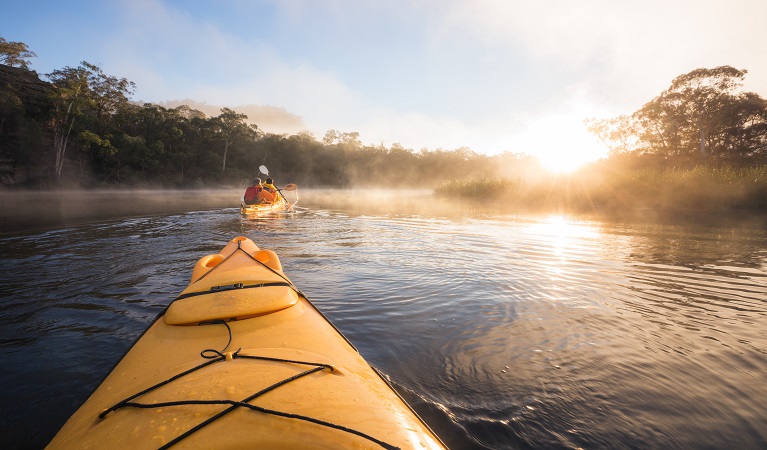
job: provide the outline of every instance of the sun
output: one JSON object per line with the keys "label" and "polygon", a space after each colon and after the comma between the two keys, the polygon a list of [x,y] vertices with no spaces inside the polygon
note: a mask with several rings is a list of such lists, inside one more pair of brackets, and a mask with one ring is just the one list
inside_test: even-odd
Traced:
{"label": "sun", "polygon": [[588,132],[583,122],[583,117],[590,117],[601,116],[598,109],[593,107],[587,101],[582,101],[573,98],[558,110],[535,117],[530,119],[519,133],[516,139],[519,148],[526,154],[536,157],[544,168],[553,173],[572,173],[587,164],[607,156],[607,148]]}
{"label": "sun", "polygon": [[538,157],[539,161],[544,168],[549,171],[558,174],[566,174],[574,172],[589,163],[594,161],[596,158],[588,158],[585,154],[571,153],[553,153],[551,154],[546,154]]}
{"label": "sun", "polygon": [[606,150],[591,136],[583,129],[569,129],[562,127],[552,135],[546,136],[539,141],[534,147],[536,156],[543,167],[551,172],[561,174],[571,173],[590,163],[606,156]]}

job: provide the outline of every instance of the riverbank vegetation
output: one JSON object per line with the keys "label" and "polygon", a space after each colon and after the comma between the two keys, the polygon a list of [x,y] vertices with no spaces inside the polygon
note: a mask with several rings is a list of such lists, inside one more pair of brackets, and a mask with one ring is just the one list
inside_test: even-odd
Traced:
{"label": "riverbank vegetation", "polygon": [[658,211],[767,211],[767,166],[737,168],[730,166],[719,167],[697,166],[689,168],[643,169],[626,170],[606,162],[601,162],[567,175],[550,174],[531,178],[498,178],[474,180],[448,180],[435,189],[435,193],[443,197],[453,197],[459,199],[481,199],[528,211],[590,212],[595,211],[633,211],[647,209]]}
{"label": "riverbank vegetation", "polygon": [[170,108],[154,104],[130,101],[136,85],[126,79],[106,74],[97,66],[84,61],[78,67],[66,67],[40,77],[29,69],[26,60],[35,55],[22,43],[10,43],[0,38],[0,178],[3,186],[42,189],[63,188],[159,187],[171,188],[243,186],[259,173],[259,165],[266,165],[279,183],[293,182],[303,186],[334,187],[340,188],[353,186],[382,187],[431,188],[443,180],[457,176],[506,175],[539,170],[535,159],[520,154],[482,155],[467,148],[449,149],[407,149],[400,145],[363,145],[357,132],[329,130],[319,139],[307,131],[292,135],[267,133],[234,109],[222,108],[219,115],[211,117],[186,105]]}
{"label": "riverbank vegetation", "polygon": [[539,209],[596,210],[616,210],[643,209],[687,211],[767,211],[767,102],[755,93],[740,91],[746,71],[724,66],[709,69],[697,69],[674,79],[668,89],[633,113],[610,119],[587,119],[587,128],[609,148],[609,158],[568,175],[540,175],[503,179],[487,178],[473,182],[454,180],[442,184],[435,191],[441,195],[459,197],[481,195],[485,198],[498,198],[525,208]]}
{"label": "riverbank vegetation", "polygon": [[279,182],[293,182],[303,186],[428,188],[443,196],[475,196],[517,204],[521,207],[589,209],[619,208],[767,210],[767,102],[757,94],[740,90],[746,71],[727,66],[696,70],[673,79],[671,86],[634,113],[608,119],[587,119],[584,125],[609,148],[609,157],[571,175],[547,174],[536,159],[521,153],[483,154],[468,148],[414,150],[398,145],[363,145],[358,132],[330,130],[320,139],[305,131],[294,135],[267,133],[234,109],[224,108],[213,118],[186,105],[170,108],[130,100],[136,86],[129,80],[104,73],[98,66],[83,61],[78,67],[65,67],[40,77],[29,69],[29,59],[35,56],[24,43],[0,40],[0,180],[3,186],[39,189],[62,188],[149,187],[172,188],[244,186],[264,163]]}

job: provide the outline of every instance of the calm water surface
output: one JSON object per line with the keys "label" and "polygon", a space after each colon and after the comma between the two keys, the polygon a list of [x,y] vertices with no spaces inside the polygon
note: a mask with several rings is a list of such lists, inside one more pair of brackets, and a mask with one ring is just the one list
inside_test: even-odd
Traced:
{"label": "calm water surface", "polygon": [[90,393],[156,315],[185,287],[197,258],[216,252],[234,236],[244,235],[279,254],[288,276],[344,333],[372,365],[377,366],[452,449],[602,448],[767,449],[767,233],[763,225],[671,225],[608,222],[584,217],[516,215],[464,205],[442,205],[423,192],[382,198],[370,191],[350,197],[344,193],[302,193],[298,211],[259,218],[243,218],[235,207],[240,193],[220,191],[175,202],[156,194],[90,194],[78,199],[63,193],[47,201],[45,211],[24,208],[36,194],[3,194],[3,224],[0,228],[0,343],[2,347],[0,448],[42,448]]}

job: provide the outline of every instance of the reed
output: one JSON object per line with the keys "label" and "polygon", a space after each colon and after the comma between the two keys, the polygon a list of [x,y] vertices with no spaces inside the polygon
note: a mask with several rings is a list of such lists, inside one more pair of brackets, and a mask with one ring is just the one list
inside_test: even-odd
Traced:
{"label": "reed", "polygon": [[486,198],[495,198],[512,195],[515,193],[521,183],[520,179],[512,179],[500,177],[489,177],[491,178],[471,179],[456,179],[448,180],[440,184],[434,191],[437,195],[448,197],[454,197],[471,198],[479,196]]}
{"label": "reed", "polygon": [[624,170],[604,165],[595,165],[569,175],[549,175],[526,179],[491,178],[467,180],[452,180],[442,183],[435,191],[436,195],[452,197],[474,197],[480,195],[484,198],[499,200],[528,209],[551,210],[637,209],[635,208],[677,211],[748,211],[767,212],[767,166],[740,167],[728,166],[713,167],[699,166],[690,168],[642,169]]}

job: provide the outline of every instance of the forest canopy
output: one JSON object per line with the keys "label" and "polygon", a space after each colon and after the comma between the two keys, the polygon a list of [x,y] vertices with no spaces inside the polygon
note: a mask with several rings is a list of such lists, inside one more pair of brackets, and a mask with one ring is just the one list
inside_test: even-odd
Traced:
{"label": "forest canopy", "polygon": [[47,187],[58,185],[88,187],[114,185],[173,187],[243,185],[258,173],[258,167],[264,163],[280,181],[331,187],[364,186],[430,187],[450,178],[524,174],[541,169],[534,158],[509,153],[493,156],[480,155],[467,148],[413,151],[395,143],[391,147],[363,145],[357,132],[330,130],[319,140],[308,132],[289,135],[268,133],[247,122],[247,116],[223,107],[218,116],[210,117],[186,105],[169,109],[152,103],[140,104],[129,100],[136,86],[126,79],[105,74],[98,66],[83,61],[78,67],[65,67],[44,76],[48,81],[39,80],[36,73],[20,67],[0,66],[0,145],[3,183]]}
{"label": "forest canopy", "polygon": [[[227,107],[211,117],[186,105],[170,108],[130,100],[137,87],[130,80],[104,73],[99,66],[82,61],[79,66],[62,68],[40,77],[29,69],[29,60],[35,56],[24,43],[0,40],[0,175],[3,185],[46,187],[57,185],[86,187],[120,185],[169,187],[241,185],[258,173],[258,167],[265,163],[280,182],[295,182],[304,185],[343,187],[353,186],[434,187],[449,179],[532,177],[543,172],[535,157],[512,153],[488,156],[465,147],[448,150],[409,149],[399,145],[363,145],[358,132],[330,130],[319,139],[307,131],[292,135],[270,133],[247,121],[247,116]],[[633,114],[607,119],[586,119],[586,127],[608,147],[611,161],[664,167],[723,163],[743,165],[763,164],[767,155],[767,102],[755,93],[740,91],[746,71],[724,66],[708,69],[697,69],[673,79],[670,87]]]}

